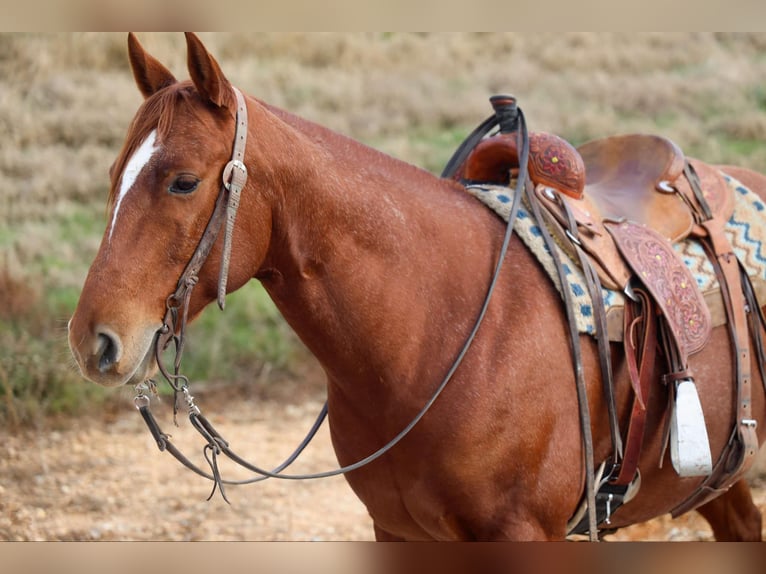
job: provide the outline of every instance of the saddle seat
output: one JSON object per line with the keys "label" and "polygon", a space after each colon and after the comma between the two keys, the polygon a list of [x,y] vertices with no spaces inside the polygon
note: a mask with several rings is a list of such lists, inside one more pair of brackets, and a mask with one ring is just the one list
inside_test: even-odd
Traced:
{"label": "saddle seat", "polygon": [[651,135],[636,134],[619,136],[591,141],[577,148],[586,167],[585,200],[596,208],[601,220],[618,220],[627,219],[649,226],[673,242],[688,235],[694,222],[690,212],[671,184],[682,175],[684,167],[684,155],[674,143],[665,138]]}
{"label": "saddle seat", "polygon": [[537,191],[549,214],[561,225],[567,225],[567,208],[575,220],[580,232],[579,238],[585,245],[605,286],[612,289],[623,289],[632,273],[625,263],[605,225],[612,222],[629,221],[652,230],[672,244],[682,241],[691,235],[703,236],[707,233],[697,223],[695,216],[699,204],[684,172],[687,161],[699,179],[704,198],[714,218],[726,222],[734,210],[734,195],[719,171],[702,162],[686,157],[676,144],[664,137],[642,134],[628,134],[591,141],[577,148],[585,165],[586,180],[582,200],[576,200],[567,195],[561,195],[561,201],[551,201],[551,194],[540,187]]}

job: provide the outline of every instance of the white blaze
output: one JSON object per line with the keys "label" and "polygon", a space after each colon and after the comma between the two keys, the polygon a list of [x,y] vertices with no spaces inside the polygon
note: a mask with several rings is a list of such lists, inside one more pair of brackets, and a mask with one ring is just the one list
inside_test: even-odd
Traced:
{"label": "white blaze", "polygon": [[121,204],[128,191],[131,189],[142,170],[149,162],[154,154],[159,148],[154,146],[156,138],[156,130],[153,130],[134,153],[126,165],[121,178],[120,188],[114,209],[109,236],[109,240],[111,238]]}

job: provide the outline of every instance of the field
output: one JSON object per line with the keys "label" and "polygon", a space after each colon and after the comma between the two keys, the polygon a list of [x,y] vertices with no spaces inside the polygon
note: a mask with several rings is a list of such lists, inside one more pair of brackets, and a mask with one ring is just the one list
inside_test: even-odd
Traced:
{"label": "field", "polygon": [[[460,140],[491,111],[486,98],[497,93],[515,93],[533,131],[553,131],[575,144],[606,135],[638,131],[659,133],[672,139],[689,155],[720,163],[737,163],[766,173],[766,34],[659,33],[655,34],[421,34],[385,33],[267,34],[201,34],[231,80],[248,93],[372,145],[385,152],[438,173]],[[136,472],[151,473],[156,459],[143,455],[151,442],[109,425],[132,416],[129,390],[105,391],[80,380],[66,346],[66,325],[106,224],[107,171],[119,150],[131,118],[141,100],[127,63],[125,34],[0,34],[0,426],[10,437],[0,467],[0,538],[97,538],[86,526],[45,521],[66,507],[40,500],[41,492],[61,479],[52,460],[70,438],[103,432],[99,439],[76,448],[89,449],[106,442],[119,451],[128,435]],[[258,284],[253,283],[230,297],[225,314],[210,308],[193,327],[184,365],[196,385],[228,389],[225,395],[303,413],[304,405],[321,402],[322,382],[316,365],[282,320]],[[185,77],[185,47],[182,34],[140,34],[141,42],[180,78]],[[250,530],[247,538],[364,538],[368,530],[309,531],[265,523],[264,530]],[[195,529],[144,531],[147,538],[237,538],[237,534],[200,527]],[[278,500],[253,487],[250,497],[270,501],[262,511],[253,510],[254,522],[279,511]],[[101,538],[142,538],[141,531],[127,528],[101,531]],[[32,440],[40,457],[26,460],[17,447]],[[363,514],[351,498],[346,509],[363,522]],[[236,512],[225,509],[220,520],[236,523]],[[89,510],[79,494],[67,497],[75,505]],[[123,464],[115,453],[101,453],[116,465]],[[268,436],[277,431],[265,425],[256,432]],[[273,418],[254,405],[260,421]],[[302,506],[313,506],[313,499],[303,492]],[[300,433],[305,417],[293,416]],[[88,496],[101,499],[92,485]]]}

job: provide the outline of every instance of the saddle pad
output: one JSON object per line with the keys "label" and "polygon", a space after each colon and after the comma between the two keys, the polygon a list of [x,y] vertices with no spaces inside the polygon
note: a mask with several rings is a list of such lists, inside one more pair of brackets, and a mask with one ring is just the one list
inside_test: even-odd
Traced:
{"label": "saddle pad", "polygon": [[[766,301],[766,206],[757,195],[737,180],[723,173],[728,185],[735,190],[735,208],[725,230],[737,256],[744,265],[753,282],[759,302]],[[691,239],[672,246],[692,273],[710,308],[713,327],[725,324],[726,320],[718,284],[713,267],[698,241]],[[595,335],[595,326],[591,301],[582,270],[556,245],[566,275],[567,285],[574,303],[577,326],[580,333]],[[550,255],[543,241],[540,229],[522,202],[513,229],[538,260],[561,294],[561,286]],[[507,222],[514,192],[511,187],[488,185],[470,185],[465,188]],[[625,300],[622,292],[602,289],[603,298],[609,326],[609,340],[616,341],[622,340],[622,310]]]}

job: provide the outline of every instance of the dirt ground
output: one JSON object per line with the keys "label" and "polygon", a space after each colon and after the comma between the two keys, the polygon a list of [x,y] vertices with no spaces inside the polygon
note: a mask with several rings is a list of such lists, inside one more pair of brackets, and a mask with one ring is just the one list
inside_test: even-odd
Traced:
{"label": "dirt ground", "polygon": [[[371,523],[364,508],[341,477],[296,482],[270,480],[253,485],[227,488],[230,506],[217,494],[208,502],[209,483],[186,470],[166,453],[159,453],[138,412],[133,409],[130,391],[124,389],[116,406],[97,415],[46,422],[41,428],[7,437],[0,446],[0,540],[205,540],[292,541],[373,540]],[[323,394],[318,390],[306,392],[284,387],[277,396],[247,397],[240,394],[223,399],[211,391],[197,394],[198,404],[235,449],[252,460],[265,466],[278,464],[299,443],[322,406]],[[673,521],[668,516],[618,532],[611,540],[699,541],[712,539],[708,525],[694,512]],[[294,472],[320,471],[336,467],[326,423],[313,443],[293,467]],[[174,443],[189,454],[199,455],[199,438],[182,416],[180,428],[172,428],[170,401],[164,398],[161,406],[154,402],[153,409],[164,430],[173,434]],[[766,482],[761,474],[754,480],[756,503],[766,512]]]}

